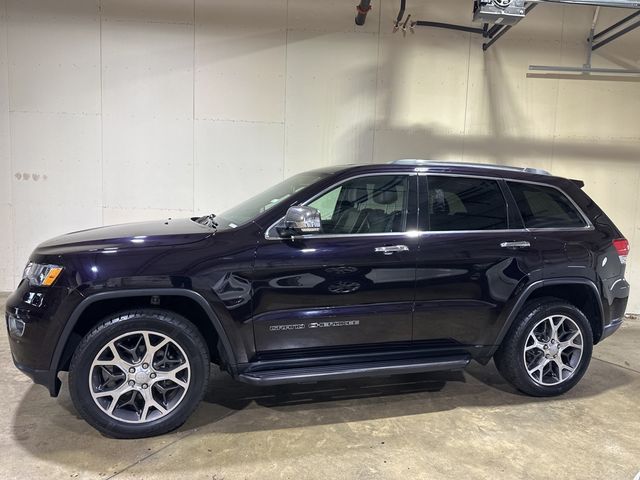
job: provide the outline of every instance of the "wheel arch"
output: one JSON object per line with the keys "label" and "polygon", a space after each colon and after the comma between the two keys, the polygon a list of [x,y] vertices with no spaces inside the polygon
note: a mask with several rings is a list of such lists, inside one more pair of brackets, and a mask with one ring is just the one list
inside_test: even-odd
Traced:
{"label": "wheel arch", "polygon": [[[108,311],[115,311],[143,306],[147,308],[156,308],[170,310],[189,318],[201,332],[206,340],[213,358],[219,353],[230,369],[235,373],[236,359],[230,341],[219,318],[204,297],[195,291],[175,288],[162,288],[158,289],[138,289],[122,291],[100,292],[87,297],[76,307],[65,325],[56,345],[51,362],[50,373],[54,378],[51,384],[54,388],[53,394],[57,394],[61,384],[57,378],[58,372],[64,370],[68,364],[82,336],[83,331],[89,329],[105,316],[97,316],[93,321],[88,321],[87,317],[93,312],[105,312],[101,306],[106,307]],[[149,301],[151,297],[158,297],[159,305],[155,305]],[[183,301],[182,305],[178,302],[172,300],[163,304],[163,300],[178,299]],[[147,302],[142,305],[141,300]]]}
{"label": "wheel arch", "polygon": [[512,326],[515,319],[527,301],[537,298],[546,297],[553,297],[567,301],[583,311],[592,327],[594,344],[598,342],[602,336],[604,324],[604,310],[601,296],[595,283],[589,279],[578,277],[567,277],[541,280],[534,282],[527,286],[517,299],[511,308],[505,312],[505,321],[488,355],[488,360],[493,355]]}

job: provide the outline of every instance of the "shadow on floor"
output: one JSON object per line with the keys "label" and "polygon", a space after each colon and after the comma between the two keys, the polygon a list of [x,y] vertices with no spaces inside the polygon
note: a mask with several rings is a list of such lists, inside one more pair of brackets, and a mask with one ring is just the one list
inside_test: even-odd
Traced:
{"label": "shadow on floor", "polygon": [[212,416],[221,405],[231,412],[252,409],[263,414],[251,415],[251,422],[235,421],[223,421],[213,430],[221,432],[232,433],[305,427],[338,423],[365,421],[401,416],[420,415],[468,407],[502,407],[544,402],[560,402],[594,396],[633,382],[632,374],[610,365],[594,361],[585,379],[566,395],[554,398],[535,398],[522,394],[509,385],[500,375],[492,362],[486,366],[472,364],[463,372],[440,372],[304,384],[299,384],[270,387],[255,387],[237,382],[222,374],[212,376],[213,384],[209,390],[201,407],[187,424],[191,427],[202,427],[216,421]]}
{"label": "shadow on floor", "polygon": [[[634,381],[633,373],[595,359],[585,377],[569,394],[555,398],[534,398],[519,393],[503,380],[492,363],[486,366],[473,364],[464,372],[440,372],[304,384],[298,384],[268,387],[256,387],[237,382],[216,369],[212,370],[210,385],[204,401],[178,433],[197,428],[214,433],[234,433],[294,428],[426,414],[468,407],[504,407],[535,403],[573,401],[597,395],[623,386]],[[49,430],[47,434],[67,435],[72,433],[98,435],[84,421],[69,422],[69,418],[77,417],[65,385],[58,399],[49,399],[42,387],[32,386],[27,392],[17,410],[14,420],[14,438],[20,442],[19,425],[24,425],[25,418],[32,418],[39,406],[47,413],[30,427]],[[82,434],[73,448],[83,448]],[[26,441],[24,447],[31,450],[34,445],[31,441]],[[31,432],[26,439],[37,437],[37,432]]]}

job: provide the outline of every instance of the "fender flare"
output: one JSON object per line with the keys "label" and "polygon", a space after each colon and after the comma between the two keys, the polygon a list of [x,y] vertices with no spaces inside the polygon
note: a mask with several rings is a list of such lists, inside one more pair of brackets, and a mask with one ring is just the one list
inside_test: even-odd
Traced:
{"label": "fender flare", "polygon": [[589,279],[581,277],[557,277],[559,278],[545,279],[536,281],[528,285],[520,295],[508,314],[504,323],[496,339],[495,344],[487,354],[490,359],[499,347],[522,307],[534,291],[542,287],[558,285],[586,285],[591,288],[595,296],[599,311],[600,319],[604,328],[604,310],[601,296],[597,287],[594,282]]}
{"label": "fender flare", "polygon": [[59,389],[59,381],[57,377],[62,356],[72,332],[81,315],[90,305],[103,300],[133,297],[156,296],[180,296],[189,298],[197,302],[204,310],[218,335],[230,364],[232,371],[236,368],[236,359],[227,334],[220,320],[204,297],[195,291],[177,288],[148,288],[146,289],[118,290],[106,292],[101,292],[90,295],[80,302],[73,311],[65,325],[60,335],[51,360],[50,372],[54,379],[49,383]]}

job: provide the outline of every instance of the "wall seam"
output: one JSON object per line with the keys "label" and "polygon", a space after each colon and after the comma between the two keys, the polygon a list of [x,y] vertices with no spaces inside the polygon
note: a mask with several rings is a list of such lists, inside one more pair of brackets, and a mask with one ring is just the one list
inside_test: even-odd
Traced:
{"label": "wall seam", "polygon": [[382,35],[381,23],[382,13],[382,2],[380,2],[378,10],[377,54],[376,59],[376,72],[375,79],[374,102],[373,128],[372,137],[372,145],[370,163],[374,163],[375,158],[375,144],[376,132],[378,128],[378,112],[377,105],[378,107],[379,84],[380,58]]}
{"label": "wall seam", "polygon": [[196,132],[196,102],[195,98],[196,94],[196,0],[193,0],[193,44],[192,67],[192,206],[194,214],[196,210]]}
{"label": "wall seam", "polygon": [[[288,45],[289,23],[289,0],[286,0],[285,25],[284,63],[284,85],[283,108],[283,141],[282,164],[282,179],[284,180],[286,177],[287,151],[287,94],[288,72]],[[270,122],[260,122],[263,123],[272,123]]]}
{"label": "wall seam", "polygon": [[469,105],[468,104],[469,100],[470,80],[471,53],[472,39],[472,34],[469,32],[468,37],[469,41],[467,59],[467,72],[466,85],[464,113],[463,119],[462,140],[462,156],[461,161],[464,161],[466,156],[467,117]]}
{"label": "wall seam", "polygon": [[101,215],[101,224],[104,225],[105,221],[105,203],[104,164],[104,120],[103,97],[103,91],[104,87],[103,82],[103,37],[102,26],[103,22],[102,13],[102,0],[99,0],[98,4],[99,16],[99,60],[100,72],[99,76],[100,90],[100,151],[101,187],[100,193],[101,203],[100,207]]}
{"label": "wall seam", "polygon": [[7,94],[7,124],[8,134],[7,136],[8,144],[10,188],[9,203],[9,214],[11,229],[10,262],[10,280],[13,285],[17,285],[17,251],[16,247],[17,243],[15,213],[14,185],[13,181],[14,169],[13,146],[12,138],[11,117],[11,97],[10,74],[10,66],[11,62],[9,56],[10,49],[9,46],[9,15],[8,0],[4,0],[5,30],[6,68]]}
{"label": "wall seam", "polygon": [[[561,87],[560,80],[556,80],[557,89],[556,94],[554,109],[554,124],[552,136],[551,141],[551,156],[549,166],[549,171],[553,173],[553,167],[555,155],[555,150],[557,134],[557,128],[558,110],[560,91]],[[566,16],[566,6],[563,6],[562,20],[562,24],[560,40],[560,53],[559,64],[562,64],[563,59],[564,39],[564,35]]]}

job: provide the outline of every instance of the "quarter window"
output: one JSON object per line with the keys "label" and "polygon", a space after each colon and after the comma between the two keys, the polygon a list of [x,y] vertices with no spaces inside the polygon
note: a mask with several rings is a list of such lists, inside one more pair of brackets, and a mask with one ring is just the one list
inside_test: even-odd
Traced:
{"label": "quarter window", "polygon": [[585,221],[570,200],[561,192],[555,188],[532,184],[516,182],[508,182],[509,187],[515,199],[523,219],[526,228],[577,228],[585,226]]}
{"label": "quarter window", "polygon": [[373,233],[404,232],[406,228],[408,203],[408,195],[409,175],[381,175],[361,177],[346,181],[308,204],[310,206],[318,209],[321,214],[323,234],[356,234]]}
{"label": "quarter window", "polygon": [[430,227],[431,231],[489,230],[507,229],[507,206],[497,181],[477,178],[437,176],[429,176],[428,181],[428,204]]}

